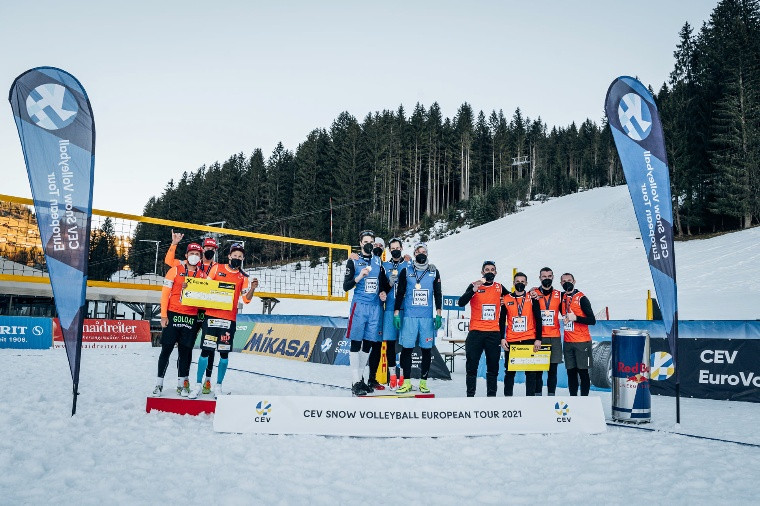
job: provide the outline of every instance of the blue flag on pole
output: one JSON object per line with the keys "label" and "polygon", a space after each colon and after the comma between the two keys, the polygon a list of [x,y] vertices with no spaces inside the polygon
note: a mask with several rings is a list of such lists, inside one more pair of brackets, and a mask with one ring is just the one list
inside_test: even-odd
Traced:
{"label": "blue flag on pole", "polygon": [[658,111],[651,93],[637,80],[631,77],[618,77],[610,86],[606,98],[606,114],[623,168],[644,244],[670,348],[678,379],[677,356],[678,316],[676,275],[673,236],[672,200],[663,131]]}
{"label": "blue flag on pole", "polygon": [[76,412],[76,400],[79,378],[83,320],[86,314],[86,288],[91,220],[95,137],[94,119],[87,94],[77,79],[63,70],[51,67],[38,67],[21,74],[12,84],[9,97],[25,160],[43,249],[72,376],[74,396],[72,414]]}

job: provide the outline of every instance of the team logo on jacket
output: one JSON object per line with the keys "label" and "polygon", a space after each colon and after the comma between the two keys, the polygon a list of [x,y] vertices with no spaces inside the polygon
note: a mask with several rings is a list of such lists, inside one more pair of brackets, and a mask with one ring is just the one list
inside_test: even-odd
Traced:
{"label": "team logo on jacket", "polygon": [[56,130],[67,126],[73,122],[78,112],[78,106],[75,96],[62,85],[51,83],[40,85],[31,91],[26,100],[26,106],[30,119],[37,125],[48,130]]}
{"label": "team logo on jacket", "polygon": [[633,140],[640,141],[648,137],[651,131],[652,119],[648,104],[637,93],[628,93],[621,98],[618,108],[618,116],[622,127],[626,134]]}

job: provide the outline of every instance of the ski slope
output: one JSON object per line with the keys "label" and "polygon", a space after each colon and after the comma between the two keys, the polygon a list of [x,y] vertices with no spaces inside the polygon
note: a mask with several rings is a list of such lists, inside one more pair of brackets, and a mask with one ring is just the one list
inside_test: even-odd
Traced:
{"label": "ski slope", "polygon": [[[497,280],[511,286],[512,267],[526,272],[529,284],[538,284],[539,270],[545,266],[553,268],[556,280],[564,272],[573,272],[579,289],[587,295],[596,313],[608,306],[611,319],[644,319],[647,289],[655,296],[652,280],[627,186],[594,189],[540,203],[536,202],[516,213],[478,227],[428,242],[430,261],[440,268],[444,294],[461,296],[470,282],[478,278],[483,260],[495,260],[499,269]],[[760,227],[706,239],[676,242],[675,247],[680,319],[760,319]],[[347,316],[349,303],[309,301],[283,299],[273,312],[281,314],[318,314],[332,316]],[[244,312],[259,312],[259,304],[249,304]],[[405,252],[411,253],[413,242],[405,244]]]}

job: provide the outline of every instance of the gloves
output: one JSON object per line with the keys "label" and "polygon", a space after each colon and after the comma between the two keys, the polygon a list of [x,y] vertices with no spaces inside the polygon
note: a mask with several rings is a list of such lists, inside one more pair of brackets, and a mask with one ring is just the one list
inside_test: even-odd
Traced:
{"label": "gloves", "polygon": [[399,315],[394,315],[393,320],[393,324],[394,326],[398,331],[401,327],[401,319]]}
{"label": "gloves", "polygon": [[441,328],[442,324],[442,318],[440,315],[436,315],[434,321],[434,328],[437,330]]}

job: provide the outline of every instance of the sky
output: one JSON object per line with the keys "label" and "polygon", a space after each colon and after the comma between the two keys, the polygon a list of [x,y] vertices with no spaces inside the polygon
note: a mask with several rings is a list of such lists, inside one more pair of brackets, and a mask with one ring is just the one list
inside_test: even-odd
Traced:
{"label": "sky", "polygon": [[[657,90],[669,76],[680,29],[686,21],[697,29],[707,20],[718,0],[660,1],[640,0],[633,5],[622,1],[464,2],[448,1],[316,2],[192,1],[42,2],[0,2],[0,84],[9,89],[16,76],[35,66],[56,66],[78,77],[90,97],[96,122],[95,208],[140,215],[149,197],[160,195],[168,180],[243,151],[247,156],[258,147],[268,156],[280,140],[291,151],[315,128],[327,128],[345,110],[361,120],[370,112],[438,102],[445,117],[453,117],[463,101],[484,112],[502,109],[509,118],[518,106],[530,118],[540,117],[549,127],[602,119],[605,91],[616,76],[632,74]],[[31,197],[19,140],[9,103],[0,119],[1,194]]]}

